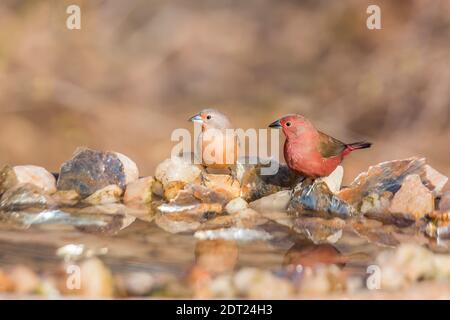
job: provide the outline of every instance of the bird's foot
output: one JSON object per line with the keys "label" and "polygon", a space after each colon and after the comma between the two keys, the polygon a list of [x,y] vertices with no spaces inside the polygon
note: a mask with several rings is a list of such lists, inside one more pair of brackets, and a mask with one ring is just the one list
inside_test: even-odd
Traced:
{"label": "bird's foot", "polygon": [[235,181],[238,181],[237,174],[231,167],[228,168],[229,172],[229,178],[227,180],[228,182],[231,178],[232,179],[231,183],[231,187],[233,185]]}
{"label": "bird's foot", "polygon": [[210,181],[207,177],[208,172],[207,171],[205,167],[205,170],[200,173],[201,184],[206,187],[206,183]]}

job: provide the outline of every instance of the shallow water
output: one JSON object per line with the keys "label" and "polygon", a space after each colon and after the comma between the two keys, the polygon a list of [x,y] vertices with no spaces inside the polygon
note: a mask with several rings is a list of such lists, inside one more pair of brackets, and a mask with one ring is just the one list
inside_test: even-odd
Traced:
{"label": "shallow water", "polygon": [[[17,265],[24,265],[41,275],[52,275],[60,272],[63,261],[73,261],[92,256],[100,258],[111,271],[115,277],[136,272],[142,272],[154,275],[172,276],[182,283],[194,267],[200,265],[205,269],[217,274],[235,271],[245,267],[253,267],[285,276],[288,265],[312,267],[322,264],[334,264],[351,275],[357,275],[364,278],[368,275],[367,267],[374,263],[376,255],[382,250],[388,250],[392,247],[390,243],[391,229],[377,226],[362,235],[345,227],[341,236],[331,241],[321,241],[315,244],[304,236],[287,227],[271,221],[251,229],[271,234],[271,239],[247,241],[233,240],[201,240],[196,238],[193,232],[182,234],[173,234],[165,231],[157,226],[154,221],[136,220],[128,226],[114,233],[83,229],[72,219],[55,223],[42,223],[26,227],[4,222],[0,224],[0,270]],[[402,232],[395,238],[407,242],[417,242],[447,253],[449,247],[436,244],[420,235],[415,235],[414,231]],[[91,216],[84,214],[79,216],[94,224],[96,220],[103,221],[110,219],[110,215],[96,214]],[[75,249],[79,247],[83,244],[83,250],[77,253]]]}

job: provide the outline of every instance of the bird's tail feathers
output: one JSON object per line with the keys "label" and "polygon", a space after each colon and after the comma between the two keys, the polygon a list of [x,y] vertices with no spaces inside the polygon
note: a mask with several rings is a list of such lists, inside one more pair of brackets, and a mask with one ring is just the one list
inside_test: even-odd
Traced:
{"label": "bird's tail feathers", "polygon": [[360,141],[360,142],[351,143],[346,145],[346,146],[349,151],[353,151],[353,150],[369,148],[371,147],[372,143],[364,141]]}

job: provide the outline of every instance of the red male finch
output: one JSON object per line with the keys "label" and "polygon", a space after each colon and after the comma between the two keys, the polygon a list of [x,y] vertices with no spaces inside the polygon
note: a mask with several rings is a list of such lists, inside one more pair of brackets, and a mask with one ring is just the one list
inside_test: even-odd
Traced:
{"label": "red male finch", "polygon": [[358,142],[347,144],[317,130],[308,119],[300,115],[287,115],[269,125],[272,128],[281,128],[286,138],[284,146],[284,155],[286,163],[291,170],[300,175],[313,179],[330,175],[349,153],[355,150],[369,148],[372,144],[368,142]]}
{"label": "red male finch", "polygon": [[[202,130],[197,138],[198,149],[201,153],[201,162],[204,167],[206,172],[208,168],[215,169],[228,169],[233,181],[236,180],[235,165],[237,160],[239,143],[229,119],[222,113],[214,109],[205,109],[200,112],[189,119],[190,121],[200,123]],[[203,182],[207,179],[202,173],[202,178]]]}

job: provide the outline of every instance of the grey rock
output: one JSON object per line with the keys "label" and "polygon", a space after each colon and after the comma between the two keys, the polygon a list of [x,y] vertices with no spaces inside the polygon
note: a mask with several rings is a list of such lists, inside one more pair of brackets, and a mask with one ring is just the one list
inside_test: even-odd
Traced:
{"label": "grey rock", "polygon": [[136,173],[130,175],[129,172],[134,170],[129,168],[130,166],[129,161],[122,162],[123,157],[119,157],[115,152],[105,152],[88,149],[78,149],[75,153],[72,159],[64,163],[61,168],[57,185],[58,190],[75,190],[83,197],[88,196],[101,189],[109,185],[118,185],[123,191],[127,183],[136,178]]}
{"label": "grey rock", "polygon": [[316,216],[320,216],[328,218],[333,217],[348,218],[357,215],[355,208],[346,202],[342,200],[330,191],[327,185],[322,181],[312,183],[306,179],[304,182],[298,185],[295,189],[291,200],[288,207],[288,212],[297,216],[314,214]]}

